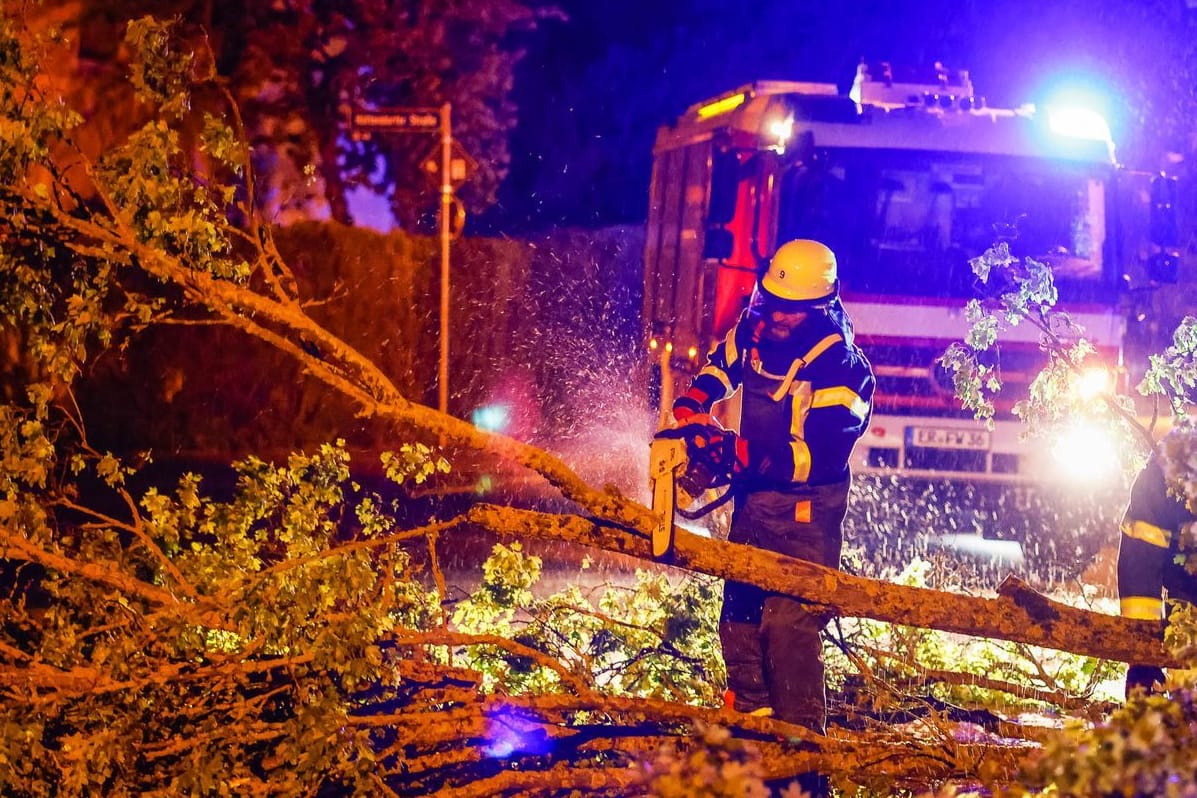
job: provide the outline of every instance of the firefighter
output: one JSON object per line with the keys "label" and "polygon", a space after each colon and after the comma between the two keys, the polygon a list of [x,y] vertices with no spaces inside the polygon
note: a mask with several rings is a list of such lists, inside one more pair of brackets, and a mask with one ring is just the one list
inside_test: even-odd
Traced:
{"label": "firefighter", "polygon": [[[800,239],[781,245],[756,284],[748,306],[724,340],[712,347],[705,365],[671,410],[678,424],[709,424],[712,406],[739,391],[742,396],[739,435],[711,426],[712,434],[698,445],[722,450],[732,472],[736,500],[728,539],[838,569],[850,480],[849,455],[869,422],[875,382],[868,359],[854,343],[852,327],[839,297],[835,254],[817,241]],[[828,619],[797,600],[731,581],[726,584],[719,632],[735,711],[766,714],[824,733],[826,721],[824,670],[820,632]]]}
{"label": "firefighter", "polygon": [[[1135,480],[1122,522],[1117,567],[1117,577],[1121,614],[1125,617],[1161,621],[1161,633],[1165,616],[1164,598],[1192,603],[1197,602],[1197,577],[1185,570],[1185,558],[1178,557],[1183,530],[1197,520],[1181,498],[1169,493],[1164,471],[1158,454],[1154,454]],[[1151,692],[1155,685],[1164,685],[1164,671],[1158,667],[1132,663],[1128,669],[1125,686],[1127,698],[1136,687]],[[1192,433],[1178,428],[1169,433],[1169,438],[1182,435]],[[1166,437],[1161,446],[1168,446],[1170,442]]]}

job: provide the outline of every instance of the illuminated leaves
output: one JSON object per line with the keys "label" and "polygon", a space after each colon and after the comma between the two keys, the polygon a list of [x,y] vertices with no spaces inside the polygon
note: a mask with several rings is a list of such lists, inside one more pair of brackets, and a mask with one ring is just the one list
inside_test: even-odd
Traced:
{"label": "illuminated leaves", "polygon": [[437,473],[448,473],[451,469],[450,465],[444,457],[435,455],[431,447],[421,443],[404,444],[396,451],[381,452],[380,459],[388,479],[400,485],[408,481],[421,484]]}
{"label": "illuminated leaves", "polygon": [[[246,146],[231,127],[223,120],[205,112],[203,132],[201,139],[201,148],[227,167],[235,174],[239,176],[243,175],[246,155]],[[232,197],[227,195],[226,202],[231,201]]]}
{"label": "illuminated leaves", "polygon": [[1007,242],[1000,242],[980,256],[970,259],[969,264],[971,269],[983,283],[988,283],[993,268],[1004,269],[1014,264],[1018,261],[1009,253],[1009,246]]}
{"label": "illuminated leaves", "polygon": [[10,406],[0,406],[0,490],[13,500],[26,487],[45,487],[55,461],[56,451],[42,422],[31,419],[23,412]]}
{"label": "illuminated leaves", "polygon": [[965,341],[968,346],[979,351],[987,350],[997,342],[998,322],[996,317],[986,311],[979,300],[971,299],[967,304],[965,310],[965,317],[970,325]]}
{"label": "illuminated leaves", "polygon": [[[542,560],[526,554],[518,543],[496,545],[483,567],[484,576],[476,591],[455,606],[451,621],[454,628],[464,632],[502,634],[564,665],[594,689],[608,695],[661,698],[716,706],[725,680],[717,633],[719,582],[698,575],[671,583],[665,574],[637,569],[633,579],[596,587],[589,594],[572,585],[548,595],[540,584]],[[554,671],[519,655],[486,645],[464,649],[456,660],[484,673],[487,688],[526,691],[559,690],[561,682]]]}
{"label": "illuminated leaves", "polygon": [[[120,146],[106,151],[98,164],[91,164],[66,135],[79,119],[59,98],[44,94],[54,82],[42,80],[5,21],[0,45],[9,55],[0,66],[0,174],[7,176],[0,183],[0,232],[6,243],[0,262],[0,315],[22,329],[23,366],[43,384],[30,392],[35,405],[43,407],[47,398],[73,381],[92,352],[116,342],[166,308],[169,296],[146,297],[144,283],[129,274],[131,237],[190,267],[224,277],[245,277],[244,269],[226,256],[230,253],[228,222],[213,199],[227,197],[222,187],[214,196],[191,173],[180,146],[179,115],[186,110],[185,87],[191,83],[186,59],[169,26],[142,19],[131,26],[130,41],[145,59],[137,62],[135,79],[147,97],[159,99],[168,119],[147,122]],[[103,199],[94,194],[97,188],[108,193]]]}
{"label": "illuminated leaves", "polygon": [[169,23],[164,23],[151,17],[142,17],[128,23],[125,41],[136,53],[130,71],[130,81],[141,100],[161,107],[166,114],[176,117],[190,109],[191,71],[194,54],[180,44]]}
{"label": "illuminated leaves", "polygon": [[1197,742],[1190,730],[1197,721],[1197,710],[1191,690],[1177,690],[1170,697],[1160,696],[1141,697],[1114,711],[1107,721],[1088,727],[1078,723],[1045,739],[1043,756],[1033,769],[1033,777],[1053,785],[1059,795],[1078,796],[1121,794],[1126,795],[1180,796],[1192,794],[1197,788],[1191,765],[1197,755]]}
{"label": "illuminated leaves", "polygon": [[[398,679],[380,644],[400,620],[428,622],[430,598],[404,573],[407,555],[387,545],[361,546],[390,528],[375,497],[364,496],[355,514],[344,449],[330,444],[313,454],[297,453],[278,466],[251,459],[240,465],[237,494],[223,501],[207,496],[197,475],[183,475],[170,495],[150,490],[138,502],[141,514],[112,518],[79,506],[92,523],[54,531],[49,516],[27,517],[27,539],[73,565],[46,578],[55,603],[36,618],[36,639],[12,634],[34,621],[25,609],[7,605],[9,624],[0,639],[10,652],[33,645],[39,662],[61,681],[43,686],[55,697],[38,711],[53,722],[49,730],[16,717],[20,702],[0,703],[0,762],[25,762],[21,768],[3,768],[2,790],[40,795],[65,794],[74,785],[130,790],[206,785],[209,790],[238,777],[254,784],[278,765],[286,765],[271,782],[279,790],[289,782],[311,786],[339,772],[353,773],[365,740],[346,731],[347,716],[359,703],[355,693],[366,686],[379,701],[390,697]],[[107,476],[115,499],[127,469],[111,456],[73,458],[72,466]],[[31,421],[15,428],[14,446],[39,439],[41,425]],[[7,515],[2,533],[10,536],[19,508],[0,502]],[[30,463],[11,459],[5,466],[28,481]],[[73,667],[88,673],[82,688],[65,679]],[[67,753],[50,760],[43,746]],[[108,679],[122,682],[120,689],[105,688]]]}
{"label": "illuminated leaves", "polygon": [[1051,269],[1048,265],[1030,258],[1025,258],[1025,275],[1015,280],[1019,288],[1018,298],[1010,303],[1011,307],[1021,314],[1025,306],[1041,314],[1046,314],[1054,308],[1058,300],[1058,294]]}
{"label": "illuminated leaves", "polygon": [[997,400],[1003,389],[1001,365],[1002,336],[1019,325],[1029,325],[1038,331],[1038,344],[1046,362],[1030,380],[1026,397],[1004,397],[1013,414],[1026,423],[1025,436],[1062,432],[1062,425],[1078,426],[1075,434],[1084,435],[1082,427],[1094,424],[1109,430],[1119,441],[1121,450],[1132,453],[1125,464],[1129,469],[1140,465],[1145,440],[1135,425],[1133,400],[1117,393],[1115,364],[1103,364],[1081,326],[1068,314],[1055,308],[1059,296],[1049,265],[1031,258],[1014,258],[1005,242],[1000,242],[969,263],[985,288],[988,299],[970,299],[963,312],[970,326],[963,343],[953,343],[938,362],[952,376],[954,388],[962,407],[991,427],[997,410]]}
{"label": "illuminated leaves", "polygon": [[1182,419],[1186,417],[1185,403],[1197,399],[1197,317],[1186,316],[1173,333],[1172,343],[1162,352],[1150,356],[1150,364],[1138,389],[1144,396],[1161,396],[1168,401],[1173,413]]}
{"label": "illuminated leaves", "polygon": [[1160,463],[1164,473],[1169,492],[1184,501],[1192,513],[1197,507],[1197,426],[1190,422],[1185,422],[1173,429],[1160,443],[1158,448]]}
{"label": "illuminated leaves", "polygon": [[[1197,791],[1191,763],[1194,756],[1192,728],[1196,722],[1191,675],[1181,671],[1169,675],[1169,696],[1140,696],[1093,727],[1076,724],[1047,738],[1039,761],[1027,772],[1027,784],[1049,784],[1062,795],[1191,795]],[[1030,259],[1021,264],[999,245],[971,263],[980,278],[996,288],[998,312],[1007,324],[1030,323],[1038,329],[1046,364],[1030,383],[1028,395],[1015,404],[1014,413],[1026,422],[1030,434],[1091,421],[1110,427],[1123,437],[1124,451],[1143,450],[1152,437],[1138,422],[1132,400],[1113,391],[1113,380],[1090,367],[1095,350],[1073,319],[1053,309],[1058,296],[1048,267]],[[992,405],[985,402],[981,358],[1000,337],[1001,329],[979,302],[970,302],[965,314],[973,325],[965,344],[953,344],[941,362],[955,374],[958,398],[980,418],[992,418]],[[1172,345],[1153,357],[1138,391],[1167,398],[1175,415],[1183,419],[1183,404],[1197,385],[1197,319],[1188,316],[1175,332]],[[1156,446],[1170,492],[1186,502],[1190,510],[1197,508],[1197,430],[1182,423]],[[1191,661],[1197,654],[1197,620],[1190,605],[1172,609],[1164,642],[1179,657]],[[1183,528],[1179,560],[1192,561],[1193,524]]]}
{"label": "illuminated leaves", "polygon": [[130,136],[123,145],[106,153],[98,166],[97,177],[115,205],[122,223],[131,225],[142,243],[155,247],[190,267],[212,272],[221,278],[242,279],[246,276],[231,257],[230,224],[222,213],[225,197],[215,197],[188,175],[181,162],[185,156],[179,144],[179,132],[159,120],[149,122]]}
{"label": "illuminated leaves", "polygon": [[980,362],[977,348],[965,344],[952,343],[937,362],[951,375],[956,395],[964,408],[973,412],[975,417],[991,426],[995,411],[993,397],[1001,387],[1000,376],[995,369]]}
{"label": "illuminated leaves", "polygon": [[[1165,630],[1164,644],[1180,659],[1190,662],[1197,662],[1197,606],[1187,602],[1174,600],[1169,602],[1168,619]],[[1180,670],[1168,674],[1169,686],[1178,685],[1192,688],[1197,687],[1197,672]],[[1187,547],[1191,552],[1197,542],[1193,537],[1197,529],[1190,528],[1184,532],[1188,538]]]}
{"label": "illuminated leaves", "polygon": [[[709,798],[767,798],[771,793],[763,782],[764,768],[758,750],[731,736],[727,729],[717,726],[704,726],[696,730],[702,743],[697,749],[683,752],[672,746],[667,746],[658,751],[654,759],[643,766],[645,779],[652,795],[662,798],[687,798],[691,796],[705,796]],[[796,798],[801,793],[796,787],[784,794]]]}
{"label": "illuminated leaves", "polygon": [[540,578],[542,563],[541,557],[525,555],[519,542],[506,546],[498,543],[482,567],[483,574],[482,589],[493,605],[504,607],[507,613],[524,608],[534,600],[531,588]]}
{"label": "illuminated leaves", "polygon": [[44,98],[33,83],[39,68],[30,51],[17,37],[16,24],[6,15],[0,14],[0,182],[25,181],[28,167],[45,159],[64,133],[80,124],[81,115],[63,104],[40,101]]}

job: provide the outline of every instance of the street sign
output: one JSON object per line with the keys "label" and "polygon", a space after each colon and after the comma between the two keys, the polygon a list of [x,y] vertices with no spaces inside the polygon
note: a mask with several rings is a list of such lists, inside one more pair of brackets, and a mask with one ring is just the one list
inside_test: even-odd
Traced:
{"label": "street sign", "polygon": [[440,128],[440,119],[439,108],[410,107],[408,108],[388,108],[372,110],[354,109],[351,114],[351,127],[356,132],[368,133],[377,132],[408,133],[436,133]]}
{"label": "street sign", "polygon": [[[455,186],[459,185],[466,180],[479,167],[476,161],[457,140],[453,139],[451,145],[450,168],[449,181]],[[443,157],[442,144],[437,144],[420,163],[420,169],[438,184],[441,178],[440,174]]]}
{"label": "street sign", "polygon": [[[440,350],[438,370],[438,409],[443,414],[448,414],[448,362],[450,326],[450,243],[464,230],[465,208],[453,194],[455,187],[466,179],[478,164],[452,136],[452,104],[446,101],[438,108],[421,107],[366,110],[353,108],[350,115],[351,137],[356,141],[367,140],[375,133],[439,133],[439,143],[419,164],[421,171],[433,178],[440,189],[439,235],[441,246],[440,314]],[[445,445],[445,438],[442,434],[440,444]],[[442,167],[447,159],[448,169]]]}

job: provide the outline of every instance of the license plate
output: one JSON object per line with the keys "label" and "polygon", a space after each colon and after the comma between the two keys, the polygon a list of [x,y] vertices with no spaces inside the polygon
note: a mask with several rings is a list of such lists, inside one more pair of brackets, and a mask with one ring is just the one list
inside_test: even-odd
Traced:
{"label": "license plate", "polygon": [[980,430],[928,427],[907,427],[907,440],[909,446],[948,449],[976,450],[987,451],[990,447],[990,433],[985,430]]}

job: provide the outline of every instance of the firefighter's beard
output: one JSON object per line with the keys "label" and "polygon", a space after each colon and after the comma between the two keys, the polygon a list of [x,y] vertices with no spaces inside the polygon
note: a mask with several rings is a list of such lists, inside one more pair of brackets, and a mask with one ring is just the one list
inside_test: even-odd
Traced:
{"label": "firefighter's beard", "polygon": [[785,342],[790,340],[795,332],[806,319],[809,314],[805,312],[787,313],[779,311],[771,311],[764,314],[764,326],[762,330],[762,337],[773,342]]}

